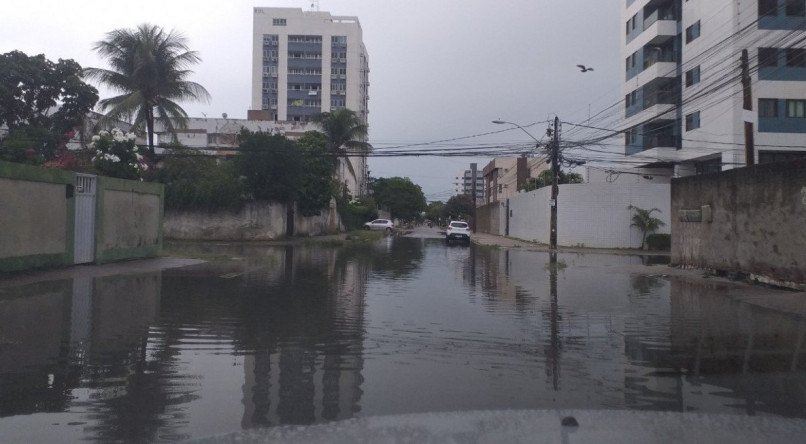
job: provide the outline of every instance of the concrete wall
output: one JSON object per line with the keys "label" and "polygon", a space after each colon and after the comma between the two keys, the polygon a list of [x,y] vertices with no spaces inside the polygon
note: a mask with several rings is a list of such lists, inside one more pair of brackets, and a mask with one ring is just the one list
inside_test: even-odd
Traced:
{"label": "concrete wall", "polygon": [[51,170],[25,165],[0,161],[0,272],[22,270],[28,268],[71,264],[73,260],[73,225],[74,199],[67,197],[67,189],[74,181],[72,173],[59,170]]}
{"label": "concrete wall", "polygon": [[98,180],[96,214],[96,262],[100,263],[129,258],[157,256],[161,250],[162,238],[161,228],[163,215],[164,189],[162,184],[132,181],[99,176]]}
{"label": "concrete wall", "polygon": [[[631,205],[646,209],[657,208],[662,212],[652,214],[667,223],[657,232],[669,234],[670,214],[670,185],[622,184],[613,184],[568,184],[559,186],[558,205],[558,244],[562,246],[580,246],[596,248],[638,248],[641,244],[641,232],[636,228],[630,226],[633,213],[627,206]],[[519,194],[510,199],[510,236],[521,239],[549,244],[551,187],[544,187],[535,191]]]}
{"label": "concrete wall", "polygon": [[[236,213],[224,211],[215,213],[170,211],[166,213],[163,228],[165,237],[173,239],[192,240],[214,240],[247,241],[275,240],[286,236],[287,218],[286,205],[274,202],[251,202],[246,204],[242,210]],[[322,211],[321,216],[303,217],[297,213],[295,220],[295,235],[312,236],[340,232],[341,222],[333,202],[330,207]]]}
{"label": "concrete wall", "polygon": [[[76,173],[0,161],[0,253],[0,272],[16,271],[40,267],[72,265],[74,260],[75,227],[75,199],[72,194]],[[161,184],[118,179],[99,176],[97,181],[95,233],[95,263],[124,259],[156,256],[162,247],[161,222],[164,191]]]}
{"label": "concrete wall", "polygon": [[485,233],[500,235],[505,234],[505,226],[502,222],[505,224],[505,220],[506,206],[505,202],[494,202],[476,208],[475,231]]}
{"label": "concrete wall", "polygon": [[790,283],[802,287],[806,286],[806,195],[806,159],[791,162],[759,165],[754,167],[737,169],[715,174],[674,179],[672,183],[672,211],[677,216],[681,210],[700,210],[703,205],[710,205],[712,214],[712,222],[684,222],[678,217],[673,218],[672,263],[679,265],[701,267],[749,274],[783,283]]}

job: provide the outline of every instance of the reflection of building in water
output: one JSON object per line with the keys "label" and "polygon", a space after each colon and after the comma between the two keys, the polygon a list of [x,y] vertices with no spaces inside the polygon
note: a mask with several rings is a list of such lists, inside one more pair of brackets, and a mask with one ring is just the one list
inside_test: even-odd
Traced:
{"label": "reflection of building in water", "polygon": [[243,344],[255,348],[254,353],[247,353],[244,358],[244,412],[241,424],[244,428],[285,424],[306,424],[351,418],[360,408],[363,335],[364,301],[366,290],[366,266],[355,260],[345,260],[336,249],[326,254],[321,250],[312,251],[290,248],[286,250],[285,280],[279,288],[267,289],[267,298],[257,302],[274,304],[273,310],[257,310],[262,313],[270,313],[268,319],[252,319],[260,324],[252,326],[261,332],[250,339],[262,339],[256,344]]}

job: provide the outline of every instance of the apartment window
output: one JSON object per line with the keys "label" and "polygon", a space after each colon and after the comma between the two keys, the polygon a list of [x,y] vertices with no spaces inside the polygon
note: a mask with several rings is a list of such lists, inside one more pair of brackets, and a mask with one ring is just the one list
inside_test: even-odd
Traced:
{"label": "apartment window", "polygon": [[778,49],[774,48],[758,48],[759,67],[777,67],[778,63]]}
{"label": "apartment window", "polygon": [[806,118],[806,100],[786,100],[786,117],[791,118]]}
{"label": "apartment window", "polygon": [[758,10],[759,16],[773,16],[777,15],[777,0],[758,0]]}
{"label": "apartment window", "polygon": [[286,19],[284,18],[274,18],[272,21],[273,26],[286,26]]}
{"label": "apartment window", "polygon": [[633,91],[625,96],[625,105],[628,109],[629,108],[637,104],[637,91]]}
{"label": "apartment window", "polygon": [[759,151],[759,163],[761,164],[765,163],[789,161],[806,158],[806,151]]}
{"label": "apartment window", "polygon": [[698,66],[686,72],[685,80],[687,88],[688,87],[692,86],[700,82],[700,66]]}
{"label": "apartment window", "polygon": [[626,34],[629,35],[632,31],[636,29],[637,19],[637,14],[636,14],[629,19],[626,24]]}
{"label": "apartment window", "polygon": [[626,145],[634,145],[637,141],[637,128],[633,128],[625,132],[625,141]]}
{"label": "apartment window", "polygon": [[766,99],[762,98],[758,100],[759,114],[759,118],[774,118],[778,117],[778,99]]}
{"label": "apartment window", "polygon": [[685,125],[686,131],[689,131],[700,128],[700,112],[699,111],[692,113],[685,116]]}
{"label": "apartment window", "polygon": [[686,30],[686,42],[687,44],[696,39],[700,36],[701,29],[700,28],[700,21],[697,22],[690,26]]}
{"label": "apartment window", "polygon": [[800,17],[806,16],[806,0],[787,0],[785,7],[785,12],[787,16]]}
{"label": "apartment window", "polygon": [[346,44],[347,42],[347,36],[332,36],[331,38],[331,42],[334,44]]}
{"label": "apartment window", "polygon": [[802,68],[806,67],[806,49],[800,48],[787,48],[786,51],[786,67],[795,67]]}

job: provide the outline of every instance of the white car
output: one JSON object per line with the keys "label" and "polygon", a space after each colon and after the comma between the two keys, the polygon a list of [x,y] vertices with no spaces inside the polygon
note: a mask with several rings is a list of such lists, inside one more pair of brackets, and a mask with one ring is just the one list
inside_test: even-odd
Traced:
{"label": "white car", "polygon": [[388,232],[392,231],[394,227],[393,223],[389,220],[383,219],[377,219],[370,222],[364,223],[364,230],[384,230]]}
{"label": "white car", "polygon": [[471,231],[467,223],[462,221],[450,221],[447,228],[445,233],[446,237],[446,240],[459,239],[469,241],[471,236]]}

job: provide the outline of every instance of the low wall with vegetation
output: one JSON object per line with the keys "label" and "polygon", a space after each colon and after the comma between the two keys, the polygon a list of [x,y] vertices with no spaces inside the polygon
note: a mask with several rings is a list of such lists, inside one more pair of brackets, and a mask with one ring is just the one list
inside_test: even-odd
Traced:
{"label": "low wall with vegetation", "polygon": [[[284,204],[273,202],[257,201],[245,203],[240,211],[231,211],[223,210],[214,212],[196,211],[166,211],[163,226],[164,236],[169,239],[190,240],[258,241],[277,240],[287,236],[287,209]],[[322,210],[320,216],[303,217],[297,212],[294,218],[294,235],[311,236],[336,233],[341,230],[341,221],[334,202],[327,208]]]}
{"label": "low wall with vegetation", "polygon": [[73,185],[74,173],[0,161],[0,233],[0,272],[22,270],[30,268],[73,264],[73,223],[74,201],[69,195],[68,189]]}

